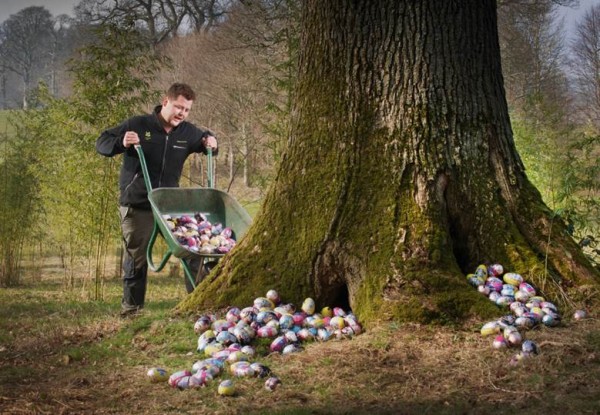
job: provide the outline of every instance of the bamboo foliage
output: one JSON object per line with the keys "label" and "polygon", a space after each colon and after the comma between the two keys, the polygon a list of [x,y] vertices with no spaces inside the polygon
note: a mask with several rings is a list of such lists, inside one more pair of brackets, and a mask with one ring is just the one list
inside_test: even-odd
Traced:
{"label": "bamboo foliage", "polygon": [[[156,57],[135,31],[113,27],[96,28],[96,43],[83,49],[78,60],[73,61],[74,92],[69,99],[61,100],[51,98],[44,87],[40,87],[39,100],[45,104],[42,109],[28,112],[22,121],[25,129],[31,137],[43,137],[38,147],[39,161],[36,166],[35,175],[39,188],[40,202],[44,210],[44,220],[50,232],[47,243],[63,247],[69,265],[81,260],[87,265],[88,277],[83,281],[92,281],[88,291],[90,297],[97,299],[102,298],[102,282],[105,275],[107,254],[118,239],[117,200],[118,160],[107,159],[96,154],[94,143],[101,131],[141,111],[142,107],[157,98],[157,92],[150,87],[152,76],[166,61]],[[73,266],[66,282],[70,286],[74,286]]]}

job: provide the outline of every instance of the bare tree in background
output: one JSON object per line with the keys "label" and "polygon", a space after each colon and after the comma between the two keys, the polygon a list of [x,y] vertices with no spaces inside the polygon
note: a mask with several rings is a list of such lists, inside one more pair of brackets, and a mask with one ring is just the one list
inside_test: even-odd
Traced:
{"label": "bare tree in background", "polygon": [[229,2],[225,0],[82,0],[75,9],[78,20],[91,24],[111,22],[119,24],[124,23],[129,24],[133,23],[147,32],[150,39],[155,45],[168,38],[177,36],[180,32],[199,31],[209,30],[224,15]]}
{"label": "bare tree in background", "polygon": [[595,5],[586,13],[577,28],[575,40],[572,47],[573,59],[572,69],[575,77],[575,85],[580,111],[597,129],[600,129],[600,5]]}
{"label": "bare tree in background", "polygon": [[507,98],[513,109],[521,110],[525,106],[533,101],[564,104],[566,100],[566,79],[562,68],[565,62],[565,53],[561,21],[557,24],[557,4],[550,0],[521,2],[515,1],[501,2],[498,11],[500,43],[502,56],[503,72],[506,83]]}
{"label": "bare tree in background", "polygon": [[34,6],[26,8],[8,18],[0,27],[0,58],[5,69],[19,76],[22,81],[22,106],[25,110],[28,106],[28,95],[35,81],[35,77],[50,59],[49,51],[53,30],[53,23],[52,16],[46,8]]}

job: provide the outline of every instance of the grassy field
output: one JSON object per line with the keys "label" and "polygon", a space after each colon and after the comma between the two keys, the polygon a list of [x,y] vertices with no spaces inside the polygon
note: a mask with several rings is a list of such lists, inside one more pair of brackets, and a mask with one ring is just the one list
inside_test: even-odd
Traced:
{"label": "grassy field", "polygon": [[[264,379],[236,379],[237,395],[223,398],[217,394],[217,382],[228,376],[221,376],[206,388],[182,391],[170,388],[166,383],[151,384],[145,376],[149,368],[159,366],[171,371],[190,369],[193,363],[201,358],[195,351],[197,337],[193,331],[194,316],[177,316],[171,310],[186,295],[181,278],[170,277],[165,273],[151,275],[145,312],[136,318],[122,319],[118,316],[121,287],[118,279],[106,281],[103,290],[104,301],[86,301],[85,289],[65,289],[60,268],[50,263],[38,268],[35,279],[25,279],[21,287],[0,290],[0,414],[379,414],[598,414],[600,410],[600,321],[594,317],[578,322],[566,321],[562,327],[551,329],[543,328],[526,333],[526,337],[537,342],[541,351],[539,355],[523,361],[514,367],[508,364],[515,350],[496,351],[490,347],[491,339],[482,337],[477,330],[484,322],[474,322],[462,328],[433,327],[384,323],[368,327],[366,332],[352,339],[309,344],[302,352],[290,355],[259,356],[256,360],[268,365],[283,383],[274,393],[263,389]],[[299,304],[302,299],[290,299]]]}

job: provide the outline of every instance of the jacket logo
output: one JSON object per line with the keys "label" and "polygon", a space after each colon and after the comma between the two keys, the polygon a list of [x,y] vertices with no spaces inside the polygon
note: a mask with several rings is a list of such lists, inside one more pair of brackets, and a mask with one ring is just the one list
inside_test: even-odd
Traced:
{"label": "jacket logo", "polygon": [[147,140],[150,140],[151,136],[151,133],[148,131],[147,130],[144,134],[144,138]]}

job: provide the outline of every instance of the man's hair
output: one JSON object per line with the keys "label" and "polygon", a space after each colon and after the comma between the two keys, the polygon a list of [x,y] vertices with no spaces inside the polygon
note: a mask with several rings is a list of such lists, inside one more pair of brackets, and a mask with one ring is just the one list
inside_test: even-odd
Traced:
{"label": "man's hair", "polygon": [[173,83],[169,88],[167,92],[167,97],[174,100],[178,98],[179,96],[183,96],[186,100],[195,101],[196,95],[192,88],[188,84],[182,83]]}

